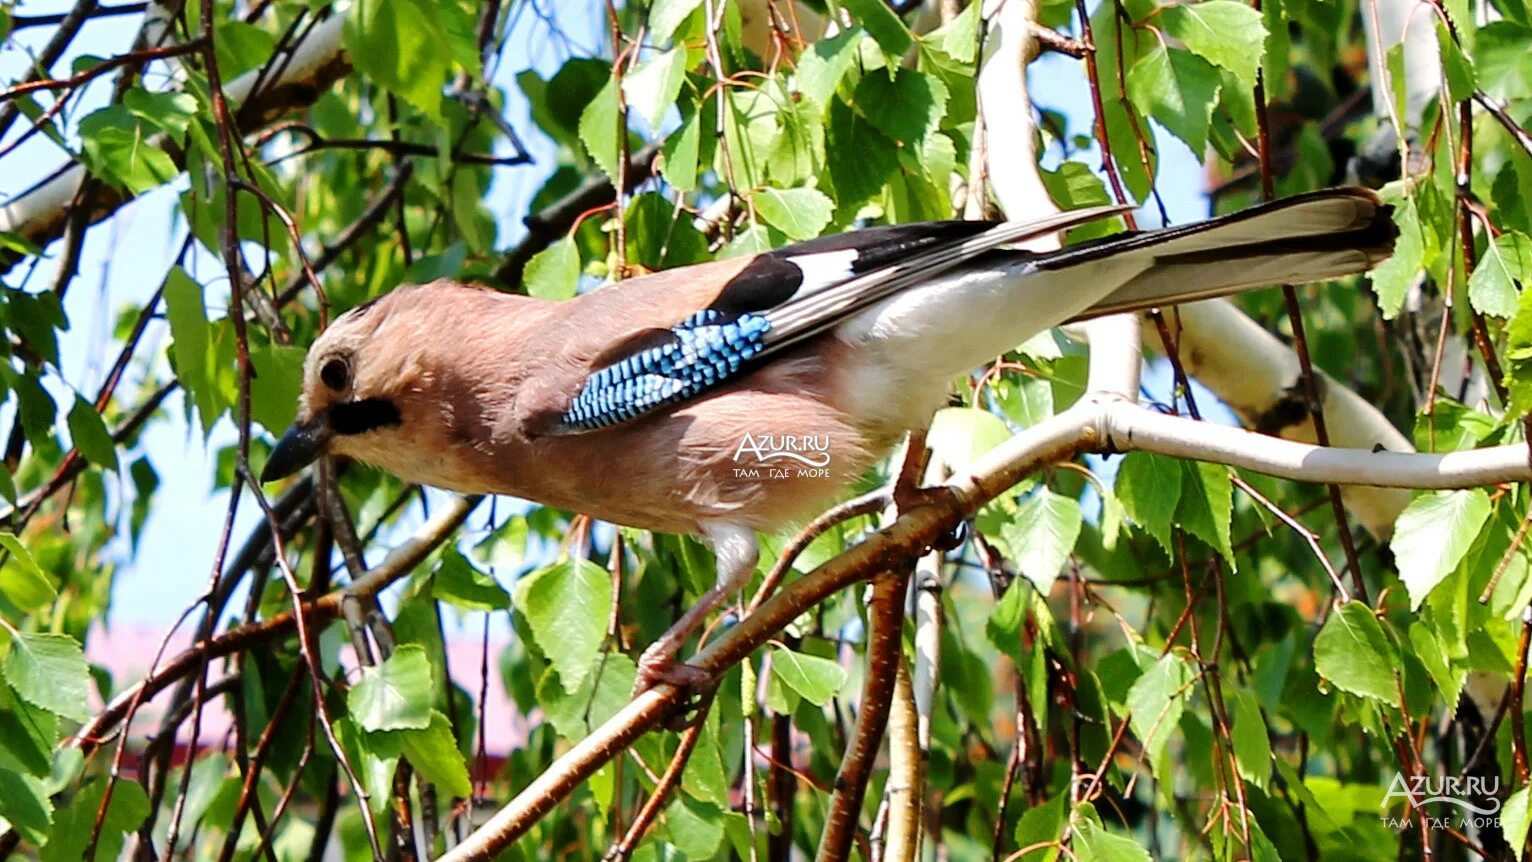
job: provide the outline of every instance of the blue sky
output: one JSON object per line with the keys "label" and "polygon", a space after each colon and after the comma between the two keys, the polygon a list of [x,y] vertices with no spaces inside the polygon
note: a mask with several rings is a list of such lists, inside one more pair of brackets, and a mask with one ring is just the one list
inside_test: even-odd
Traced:
{"label": "blue sky", "polygon": [[[169,420],[154,422],[143,444],[160,473],[161,484],[136,557],[129,559],[124,546],[113,550],[119,564],[110,622],[128,624],[169,623],[206,586],[228,498],[210,487],[215,450],[234,438],[227,422],[205,443],[199,430],[184,423],[179,392],[167,404]],[[151,295],[172,260],[180,230],[174,211],[179,184],[146,195],[88,234],[79,274],[65,302],[72,328],[61,340],[63,377],[93,395],[119,346],[110,337],[113,322],[122,309],[140,305]],[[529,67],[549,76],[570,52],[587,53],[602,45],[604,22],[587,14],[587,4],[548,4],[569,42],[550,38],[546,23],[525,12],[517,20],[493,81],[508,92],[507,114],[535,158],[533,165],[498,169],[487,203],[498,224],[497,247],[506,248],[520,238],[528,202],[555,164],[554,147],[536,132],[513,77]],[[1087,85],[1078,61],[1059,55],[1044,55],[1031,68],[1032,89],[1039,106],[1063,112],[1073,131],[1088,132],[1091,119]],[[1199,162],[1180,142],[1157,130],[1161,159],[1160,187],[1172,222],[1188,221],[1206,216]],[[0,202],[16,194],[59,165],[62,155],[54,145],[39,136],[6,159],[7,170],[0,172]],[[138,23],[134,15],[88,23],[69,54],[55,68],[67,71],[72,58],[84,54],[107,56],[127,50]],[[168,331],[156,323],[120,391],[133,404],[145,356],[162,363]],[[0,54],[0,79],[15,78],[27,59],[14,47]],[[28,290],[46,289],[53,279],[56,246],[26,285]],[[68,11],[73,2],[24,2],[19,12],[35,14]],[[205,254],[192,265],[208,283],[217,280],[223,265]],[[235,531],[236,542],[258,520],[254,502],[245,501]],[[36,50],[52,31],[44,27],[21,32],[14,39]],[[82,105],[91,109],[105,101],[110,75],[89,91]],[[1153,393],[1169,391],[1165,370],[1152,368],[1148,382]],[[9,427],[12,412],[0,409],[0,427]],[[13,139],[25,126],[18,122],[7,139]],[[1199,403],[1212,403],[1211,395],[1199,392]]]}

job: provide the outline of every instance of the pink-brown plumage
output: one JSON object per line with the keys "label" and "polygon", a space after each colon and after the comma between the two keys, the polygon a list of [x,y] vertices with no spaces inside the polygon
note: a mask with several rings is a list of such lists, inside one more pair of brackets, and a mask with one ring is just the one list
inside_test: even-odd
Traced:
{"label": "pink-brown plumage", "polygon": [[[660,275],[635,283],[630,302],[611,301],[626,291],[597,291],[562,304],[443,281],[398,289],[360,312],[338,319],[325,341],[355,354],[355,389],[391,399],[403,415],[397,427],[335,439],[331,450],[386,469],[407,480],[466,493],[497,493],[520,497],[630,526],[668,532],[699,532],[705,520],[726,519],[769,532],[818,513],[897,441],[890,431],[862,430],[845,410],[849,347],[832,339],[820,340],[716,390],[706,398],[635,422],[583,435],[542,435],[534,430],[565,408],[569,398],[613,340],[672,325],[684,316],[667,298],[706,304],[717,285]],[[748,454],[735,457],[745,435],[826,439],[830,458],[825,474],[791,465],[774,474]],[[324,409],[325,387],[310,379],[300,419]],[[388,350],[355,351],[356,344],[388,344]]]}
{"label": "pink-brown plumage", "polygon": [[[1267,283],[1312,281],[1364,270],[1390,254],[1394,231],[1385,206],[1365,189],[1314,193],[1208,222],[1151,234],[1125,235],[1041,256],[998,250],[1016,238],[1111,214],[1104,209],[1026,225],[937,224],[884,229],[791,247],[776,253],[696,265],[622,282],[557,303],[444,281],[402,288],[340,317],[314,344],[307,361],[298,420],[267,463],[267,478],[290,474],[324,449],[374,464],[413,482],[469,493],[507,494],[633,527],[701,535],[718,553],[718,583],[645,655],[644,678],[653,681],[705,614],[747,579],[757,560],[756,531],[775,531],[823,510],[940,404],[951,379],[1044,329],[1070,320],[1225,294]],[[651,367],[658,345],[699,365]],[[769,438],[772,459],[746,444]],[[645,401],[645,391],[679,399],[679,403]],[[813,450],[794,461],[792,440]]]}

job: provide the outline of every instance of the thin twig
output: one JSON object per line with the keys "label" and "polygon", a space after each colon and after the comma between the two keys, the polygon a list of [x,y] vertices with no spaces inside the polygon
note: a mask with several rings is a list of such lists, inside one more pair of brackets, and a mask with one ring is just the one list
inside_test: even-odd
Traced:
{"label": "thin twig", "polygon": [[711,692],[706,701],[698,707],[693,723],[682,733],[678,746],[667,767],[622,838],[608,849],[602,858],[611,862],[628,859],[652,826],[659,813],[668,801],[671,794],[678,785],[685,769],[705,728],[705,721],[711,705]]}
{"label": "thin twig", "polygon": [[845,750],[837,775],[816,858],[823,862],[847,859],[857,832],[862,803],[887,726],[899,668],[902,664],[903,624],[910,566],[896,564],[895,568],[873,581],[871,598],[868,603],[869,631],[865,674],[856,728]]}

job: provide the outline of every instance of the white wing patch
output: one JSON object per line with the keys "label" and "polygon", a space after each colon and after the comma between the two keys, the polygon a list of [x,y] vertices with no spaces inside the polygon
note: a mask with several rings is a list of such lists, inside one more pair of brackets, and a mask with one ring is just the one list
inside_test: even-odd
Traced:
{"label": "white wing patch", "polygon": [[785,259],[798,267],[802,274],[802,284],[790,299],[799,299],[848,280],[854,276],[853,266],[860,254],[854,248],[834,251],[791,256]]}

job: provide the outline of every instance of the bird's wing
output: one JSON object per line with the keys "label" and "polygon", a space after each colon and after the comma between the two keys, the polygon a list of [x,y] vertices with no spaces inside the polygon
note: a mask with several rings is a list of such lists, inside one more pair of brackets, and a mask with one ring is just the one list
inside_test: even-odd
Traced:
{"label": "bird's wing", "polygon": [[936,222],[869,229],[808,241],[756,256],[724,282],[708,304],[668,327],[643,331],[604,350],[557,419],[540,431],[551,434],[583,433],[623,423],[684,402],[742,374],[762,360],[823,333],[862,309],[996,248],[1040,237],[1126,211],[1128,207],[1104,206],[1067,212],[1028,222]]}

